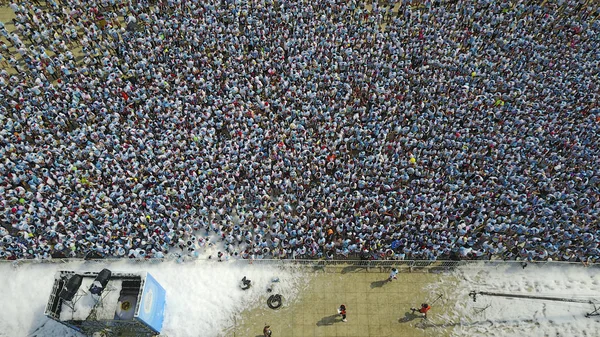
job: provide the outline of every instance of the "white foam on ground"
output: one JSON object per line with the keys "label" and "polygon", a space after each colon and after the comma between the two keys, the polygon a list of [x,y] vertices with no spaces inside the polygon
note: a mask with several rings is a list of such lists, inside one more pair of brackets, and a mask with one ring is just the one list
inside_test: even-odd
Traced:
{"label": "white foam on ground", "polygon": [[[43,313],[52,288],[55,273],[59,270],[96,271],[107,268],[115,272],[150,272],[166,290],[166,304],[163,334],[170,337],[205,336],[218,336],[229,327],[233,326],[237,317],[244,309],[264,305],[269,294],[265,292],[273,277],[279,277],[276,292],[282,295],[284,305],[290,304],[302,288],[304,276],[298,269],[290,268],[283,269],[272,265],[251,265],[246,261],[232,261],[220,262],[203,260],[182,263],[172,262],[152,263],[123,260],[109,263],[79,262],[71,262],[63,264],[48,264],[24,263],[15,268],[10,263],[0,263],[0,297],[4,303],[0,315],[0,336],[5,337],[37,336],[42,337],[80,337],[81,335],[64,326],[45,317]],[[243,275],[252,281],[253,286],[244,292],[239,286]]]}
{"label": "white foam on ground", "polygon": [[592,300],[600,306],[600,268],[596,267],[586,268],[581,265],[536,265],[530,264],[524,269],[519,264],[488,267],[483,269],[468,267],[455,272],[456,279],[445,278],[441,283],[436,284],[432,291],[443,292],[447,301],[456,303],[452,311],[432,316],[430,327],[454,327],[454,336],[526,336],[530,337],[545,336],[600,336],[600,316],[586,318],[585,314],[595,310],[592,304],[528,299],[514,299],[480,295],[475,303],[469,295],[469,291],[480,291],[556,297],[573,299]]}

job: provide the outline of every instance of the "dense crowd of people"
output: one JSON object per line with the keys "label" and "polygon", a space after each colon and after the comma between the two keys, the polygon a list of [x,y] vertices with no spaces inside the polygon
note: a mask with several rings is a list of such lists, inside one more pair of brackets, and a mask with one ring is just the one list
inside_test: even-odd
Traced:
{"label": "dense crowd of people", "polygon": [[53,0],[11,2],[16,18],[1,25],[0,66],[0,258],[19,259],[86,256],[154,258],[175,254],[198,256],[210,246],[219,251],[218,258],[338,258],[344,256],[381,259],[476,259],[491,258],[596,262],[600,256],[600,214],[599,7],[588,1],[465,1],[378,2],[371,6],[357,0],[161,0],[155,1],[91,0]]}

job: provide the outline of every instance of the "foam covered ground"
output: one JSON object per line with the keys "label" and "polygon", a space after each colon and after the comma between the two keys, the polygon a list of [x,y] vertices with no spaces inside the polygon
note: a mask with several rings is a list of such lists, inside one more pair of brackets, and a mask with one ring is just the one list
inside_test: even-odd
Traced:
{"label": "foam covered ground", "polygon": [[[227,261],[223,262],[209,261],[146,263],[138,263],[125,260],[111,263],[70,262],[63,264],[53,264],[23,263],[16,267],[9,263],[0,263],[0,297],[3,303],[3,308],[0,312],[0,336],[5,337],[37,336],[42,337],[80,337],[81,335],[45,317],[43,313],[52,288],[54,276],[57,270],[99,271],[105,267],[115,272],[125,272],[148,271],[167,290],[167,296],[163,334],[170,337],[207,336],[218,336],[228,327],[232,325],[235,317],[245,309],[266,303],[267,294],[266,289],[274,276],[280,278],[275,290],[289,301],[294,298],[302,287],[302,273],[297,269],[287,268],[283,269],[268,265],[249,265],[247,261]],[[252,280],[253,287],[243,292],[238,286],[243,275]]]}
{"label": "foam covered ground", "polygon": [[515,299],[487,296],[478,296],[475,303],[469,296],[469,291],[480,291],[556,297],[572,299],[589,300],[600,305],[600,268],[596,267],[585,268],[581,265],[529,265],[524,268],[518,263],[510,265],[501,265],[497,267],[475,268],[464,268],[457,271],[459,281],[452,281],[441,285],[448,299],[455,302],[455,310],[447,313],[430,324],[438,326],[454,326],[454,336],[526,336],[530,337],[543,336],[600,336],[600,316],[586,318],[585,314],[595,310],[592,304],[526,299]]}

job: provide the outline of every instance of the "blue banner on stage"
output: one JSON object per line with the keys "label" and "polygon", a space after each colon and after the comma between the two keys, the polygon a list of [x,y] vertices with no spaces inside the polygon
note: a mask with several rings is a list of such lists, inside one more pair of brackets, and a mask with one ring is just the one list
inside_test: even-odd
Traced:
{"label": "blue banner on stage", "polygon": [[166,292],[162,286],[148,273],[147,273],[141,298],[141,302],[139,308],[136,318],[141,321],[146,325],[150,327],[158,333],[160,333],[163,325],[165,304],[166,300]]}

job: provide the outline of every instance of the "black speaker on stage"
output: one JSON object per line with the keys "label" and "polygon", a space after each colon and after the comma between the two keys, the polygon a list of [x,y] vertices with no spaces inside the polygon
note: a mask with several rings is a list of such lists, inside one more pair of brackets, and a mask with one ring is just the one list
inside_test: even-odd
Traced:
{"label": "black speaker on stage", "polygon": [[95,295],[99,295],[101,294],[108,283],[110,278],[112,274],[110,270],[106,269],[103,269],[97,276],[92,284],[89,289],[90,293],[94,294]]}
{"label": "black speaker on stage", "polygon": [[65,301],[71,301],[74,297],[82,283],[83,279],[82,275],[74,274],[69,278],[61,291],[59,295],[59,297]]}

